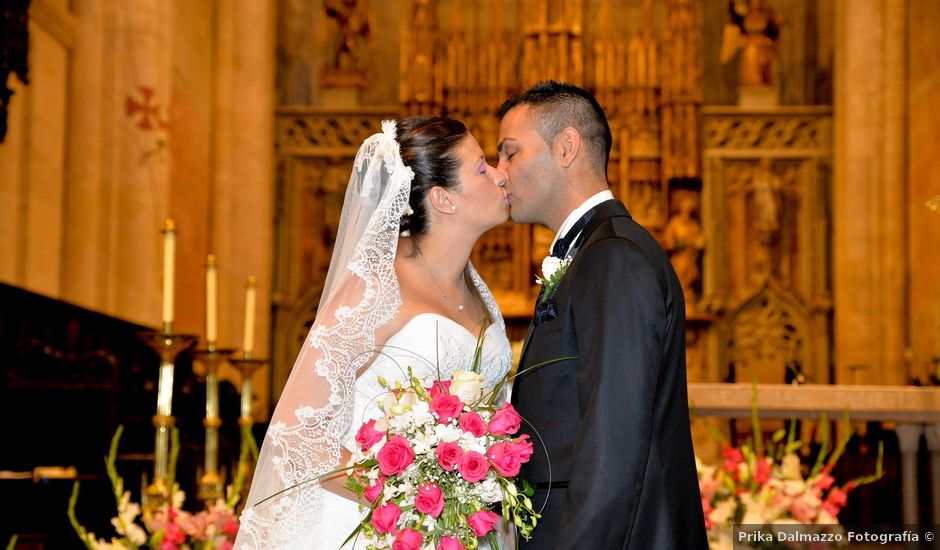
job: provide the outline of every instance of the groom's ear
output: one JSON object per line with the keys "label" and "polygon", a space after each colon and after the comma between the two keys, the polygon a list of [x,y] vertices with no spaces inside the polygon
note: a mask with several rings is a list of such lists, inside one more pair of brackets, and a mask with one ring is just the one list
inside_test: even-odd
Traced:
{"label": "groom's ear", "polygon": [[569,168],[580,152],[581,140],[580,133],[574,127],[566,127],[558,136],[555,144],[557,154],[563,168]]}

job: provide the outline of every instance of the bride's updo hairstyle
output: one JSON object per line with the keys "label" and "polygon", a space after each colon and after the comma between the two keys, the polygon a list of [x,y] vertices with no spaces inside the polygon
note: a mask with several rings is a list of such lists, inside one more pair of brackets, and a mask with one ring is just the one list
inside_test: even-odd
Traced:
{"label": "bride's updo hairstyle", "polygon": [[428,217],[425,201],[431,188],[437,186],[448,189],[456,189],[459,185],[460,160],[457,156],[456,149],[468,135],[467,127],[460,121],[444,117],[415,116],[398,121],[396,137],[399,144],[401,157],[404,164],[412,169],[414,176],[411,185],[409,204],[410,208],[402,218],[400,226],[401,235],[419,238],[427,233]]}

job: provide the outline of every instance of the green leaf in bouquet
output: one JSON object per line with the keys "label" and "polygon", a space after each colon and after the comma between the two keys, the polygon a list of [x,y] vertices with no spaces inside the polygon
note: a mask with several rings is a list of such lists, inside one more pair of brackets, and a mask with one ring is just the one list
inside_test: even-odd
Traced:
{"label": "green leaf in bouquet", "polygon": [[346,478],[344,486],[348,489],[356,493],[358,497],[362,497],[366,489],[353,477],[350,476]]}

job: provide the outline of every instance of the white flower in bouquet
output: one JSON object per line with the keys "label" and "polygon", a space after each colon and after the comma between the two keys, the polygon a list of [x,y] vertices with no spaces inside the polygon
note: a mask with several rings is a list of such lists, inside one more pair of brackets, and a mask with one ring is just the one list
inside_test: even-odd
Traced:
{"label": "white flower in bouquet", "polygon": [[454,371],[453,378],[449,390],[450,394],[459,397],[462,402],[470,404],[474,403],[480,399],[483,387],[484,377],[478,373],[470,371]]}

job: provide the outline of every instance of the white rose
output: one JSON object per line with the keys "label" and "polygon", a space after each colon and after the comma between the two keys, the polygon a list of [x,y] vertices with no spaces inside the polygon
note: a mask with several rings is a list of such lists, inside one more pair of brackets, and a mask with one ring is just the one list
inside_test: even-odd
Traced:
{"label": "white rose", "polygon": [[452,373],[453,378],[449,390],[450,394],[459,397],[462,402],[466,404],[474,403],[481,397],[483,378],[480,374],[468,371],[456,371]]}
{"label": "white rose", "polygon": [[562,261],[561,259],[551,256],[546,256],[542,262],[542,275],[545,281],[549,280],[556,271],[561,267]]}

